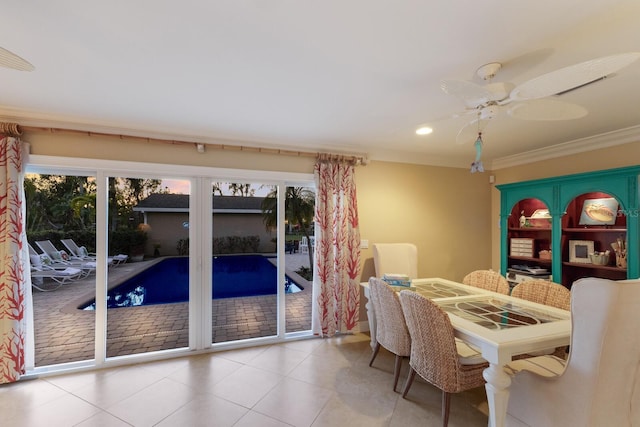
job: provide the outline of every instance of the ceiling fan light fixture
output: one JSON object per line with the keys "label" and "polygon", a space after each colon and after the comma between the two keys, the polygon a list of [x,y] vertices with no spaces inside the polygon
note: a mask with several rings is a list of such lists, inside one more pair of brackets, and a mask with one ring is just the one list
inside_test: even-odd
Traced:
{"label": "ceiling fan light fixture", "polygon": [[502,64],[498,62],[487,63],[487,64],[483,65],[476,70],[476,75],[483,80],[487,81],[492,79],[498,72],[502,68]]}
{"label": "ceiling fan light fixture", "polygon": [[434,131],[433,130],[431,127],[427,126],[421,126],[416,130],[416,134],[422,136],[430,134]]}

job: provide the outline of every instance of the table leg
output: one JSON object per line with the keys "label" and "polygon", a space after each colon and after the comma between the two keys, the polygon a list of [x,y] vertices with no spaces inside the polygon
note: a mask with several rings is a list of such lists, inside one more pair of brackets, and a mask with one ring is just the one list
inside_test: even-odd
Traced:
{"label": "table leg", "polygon": [[487,382],[485,386],[489,409],[489,427],[503,427],[505,424],[509,394],[509,387],[511,383],[511,378],[505,371],[503,366],[491,363],[488,368],[484,370],[483,377]]}

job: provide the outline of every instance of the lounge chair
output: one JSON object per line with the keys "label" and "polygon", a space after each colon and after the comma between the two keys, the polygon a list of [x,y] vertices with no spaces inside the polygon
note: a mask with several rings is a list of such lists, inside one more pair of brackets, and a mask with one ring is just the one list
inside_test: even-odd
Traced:
{"label": "lounge chair", "polygon": [[89,253],[84,246],[78,246],[73,239],[61,239],[61,242],[66,248],[69,252],[70,256],[74,259],[84,260],[91,261],[96,261],[96,253]]}
{"label": "lounge chair", "polygon": [[63,267],[61,266],[71,267],[79,269],[83,272],[83,278],[95,272],[96,268],[96,261],[89,261],[73,259],[64,251],[60,251],[48,240],[44,241],[35,241],[36,245],[41,249],[48,259],[43,259],[43,264],[55,267]]}
{"label": "lounge chair", "polygon": [[[72,267],[61,267],[57,268],[44,264],[40,255],[36,253],[31,255],[30,254],[31,270],[30,268],[32,282],[32,286],[38,290],[43,291],[52,291],[67,283],[77,280],[83,277],[83,270]],[[50,279],[51,282],[45,281],[45,279]]]}
{"label": "lounge chair", "polygon": [[[95,253],[89,253],[84,246],[78,246],[73,239],[61,239],[61,243],[66,247],[70,254],[72,258],[82,260],[90,261],[95,261],[97,254]],[[118,254],[107,258],[109,266],[116,266],[126,262],[128,259],[128,255],[124,254]]]}

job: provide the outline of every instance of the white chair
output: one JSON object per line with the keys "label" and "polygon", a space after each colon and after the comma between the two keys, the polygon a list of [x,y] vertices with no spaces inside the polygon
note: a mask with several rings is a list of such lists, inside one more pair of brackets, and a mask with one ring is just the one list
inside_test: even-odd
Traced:
{"label": "white chair", "polygon": [[309,246],[307,237],[305,236],[303,236],[300,241],[298,247],[298,252],[301,254],[308,254],[309,250]]}
{"label": "white chair", "polygon": [[406,243],[377,243],[373,245],[373,254],[376,277],[381,277],[385,274],[406,274],[412,279],[418,278],[418,257],[417,248],[414,244]]}
{"label": "white chair", "polygon": [[[508,406],[507,425],[519,426],[636,426],[640,418],[640,327],[640,280],[626,281],[613,281],[596,278],[586,278],[574,282],[571,291],[572,330],[570,354],[564,370],[559,376],[539,375],[526,368],[513,376]],[[540,366],[552,361],[559,362],[552,356],[542,356],[516,361],[509,365],[521,369],[527,364]]]}

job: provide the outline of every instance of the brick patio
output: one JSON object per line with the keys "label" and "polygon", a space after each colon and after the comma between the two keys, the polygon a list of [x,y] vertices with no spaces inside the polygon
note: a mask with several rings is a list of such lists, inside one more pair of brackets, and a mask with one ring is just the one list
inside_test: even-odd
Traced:
{"label": "brick patio", "polygon": [[[95,277],[91,277],[71,283],[50,292],[33,291],[34,310],[36,366],[40,366],[94,359],[95,322],[95,312],[77,309],[79,305],[94,298]],[[180,303],[109,309],[107,315],[107,356],[111,357],[184,347],[188,347],[188,302]],[[277,335],[276,295],[266,295],[212,300],[212,310],[213,316],[212,333],[213,343]],[[292,271],[305,264],[306,255],[286,255],[287,275],[305,286],[303,291],[286,295],[286,332],[311,330],[311,283],[305,281]],[[129,263],[109,269],[109,287],[115,286],[158,260],[135,263]]]}

